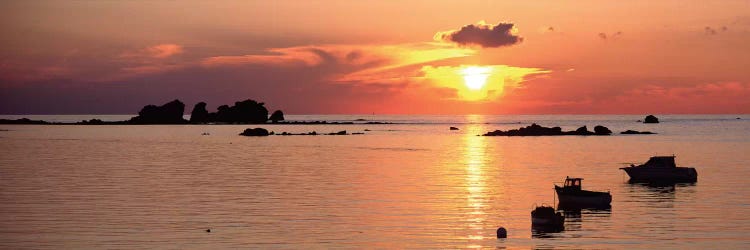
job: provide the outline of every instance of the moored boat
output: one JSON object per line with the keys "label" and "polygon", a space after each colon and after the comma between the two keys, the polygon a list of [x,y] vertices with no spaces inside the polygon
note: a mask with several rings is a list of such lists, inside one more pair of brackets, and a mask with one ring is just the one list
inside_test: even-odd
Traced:
{"label": "moored boat", "polygon": [[691,167],[677,167],[675,163],[675,156],[652,156],[646,163],[639,165],[632,165],[628,167],[620,168],[626,172],[630,177],[630,182],[646,182],[650,183],[667,182],[697,182],[697,171]]}
{"label": "moored boat", "polygon": [[566,177],[563,187],[555,185],[555,190],[559,199],[561,207],[586,208],[609,208],[612,200],[612,195],[608,192],[591,191],[582,189],[582,178],[576,178]]}
{"label": "moored boat", "polygon": [[542,228],[556,230],[560,230],[564,229],[564,217],[562,213],[556,212],[553,207],[549,206],[541,205],[543,206],[536,206],[534,210],[531,212],[532,228]]}

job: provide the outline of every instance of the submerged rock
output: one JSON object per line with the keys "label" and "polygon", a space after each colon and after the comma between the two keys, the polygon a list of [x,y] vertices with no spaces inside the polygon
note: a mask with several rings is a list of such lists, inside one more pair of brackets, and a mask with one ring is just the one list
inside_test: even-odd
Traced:
{"label": "submerged rock", "polygon": [[620,134],[657,134],[649,131],[638,131],[632,130],[628,130],[626,131],[620,132]]}
{"label": "submerged rock", "polygon": [[659,122],[658,118],[653,115],[650,115],[646,116],[643,122],[644,123],[659,123]]}
{"label": "submerged rock", "polygon": [[269,136],[269,134],[268,130],[261,128],[249,128],[245,130],[239,135],[248,136]]}

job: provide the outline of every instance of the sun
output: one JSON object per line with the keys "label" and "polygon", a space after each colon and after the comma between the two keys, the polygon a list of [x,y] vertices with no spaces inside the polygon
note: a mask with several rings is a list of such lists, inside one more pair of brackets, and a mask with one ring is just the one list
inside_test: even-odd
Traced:
{"label": "sun", "polygon": [[486,84],[488,78],[492,69],[491,67],[470,66],[461,70],[461,74],[463,77],[466,87],[472,90],[479,90],[483,88]]}

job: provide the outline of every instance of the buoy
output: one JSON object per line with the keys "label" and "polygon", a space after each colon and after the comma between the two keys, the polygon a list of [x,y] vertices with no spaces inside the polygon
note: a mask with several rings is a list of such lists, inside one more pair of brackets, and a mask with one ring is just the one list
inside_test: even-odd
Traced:
{"label": "buoy", "polygon": [[499,227],[497,230],[497,238],[507,238],[507,232],[505,228],[503,227]]}

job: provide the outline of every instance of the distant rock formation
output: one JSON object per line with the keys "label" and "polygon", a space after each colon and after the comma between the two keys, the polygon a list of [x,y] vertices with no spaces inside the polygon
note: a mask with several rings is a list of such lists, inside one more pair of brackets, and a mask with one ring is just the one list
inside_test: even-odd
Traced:
{"label": "distant rock formation", "polygon": [[276,135],[285,136],[291,136],[310,135],[314,136],[317,135],[362,135],[366,133],[360,132],[355,132],[350,134],[346,132],[348,131],[343,130],[343,131],[327,133],[318,133],[315,131],[310,132],[306,133],[296,133],[284,132],[276,134]]}
{"label": "distant rock formation", "polygon": [[628,130],[626,131],[620,132],[620,134],[657,134],[649,131],[638,131],[632,130]]}
{"label": "distant rock formation", "polygon": [[9,119],[0,119],[0,124],[33,124],[40,125],[51,124],[51,123],[46,121],[40,120],[31,120],[27,118],[22,118],[20,119],[13,120]]}
{"label": "distant rock formation", "polygon": [[646,116],[643,122],[644,123],[659,123],[659,122],[658,118],[653,115],[650,115]]}
{"label": "distant rock formation", "polygon": [[274,123],[278,123],[278,121],[283,121],[284,119],[285,121],[283,112],[281,110],[277,110],[273,112],[269,119],[270,120]]}
{"label": "distant rock formation", "polygon": [[609,135],[613,132],[606,127],[598,125],[599,126],[595,126],[594,131],[595,134],[598,135]]}
{"label": "distant rock formation", "polygon": [[88,120],[83,120],[78,124],[87,125],[101,125],[106,124],[105,122],[99,119],[92,119]]}
{"label": "distant rock formation", "polygon": [[[226,123],[249,124],[260,124],[268,122],[268,110],[264,107],[264,103],[260,103],[250,99],[248,99],[243,101],[237,102],[232,106],[222,105],[218,107],[217,112],[211,113],[207,111],[205,102],[201,102],[195,105],[191,114],[190,122],[199,124],[206,123]],[[281,113],[281,120],[283,120],[283,113]]]}
{"label": "distant rock formation", "polygon": [[209,113],[206,108],[207,103],[203,102],[198,102],[194,107],[191,113],[190,122],[191,123],[205,123],[209,122]]}
{"label": "distant rock formation", "polygon": [[279,135],[285,136],[296,135],[317,135],[319,134],[315,131],[311,131],[313,132],[303,133],[296,133],[283,132],[276,135]]}
{"label": "distant rock formation", "polygon": [[588,131],[587,126],[583,126],[574,131],[576,135],[591,135],[595,133]]}
{"label": "distant rock formation", "polygon": [[610,135],[611,131],[607,128],[603,126],[595,126],[595,132],[588,131],[587,127],[583,126],[579,128],[574,131],[564,131],[559,127],[545,127],[535,124],[526,127],[522,127],[518,129],[514,129],[506,131],[498,130],[493,131],[485,133],[483,136],[548,136],[571,135]]}
{"label": "distant rock formation", "polygon": [[455,127],[450,127],[449,130],[459,130],[459,128]]}
{"label": "distant rock formation", "polygon": [[247,128],[249,129],[245,129],[240,135],[245,136],[269,136],[269,134],[268,130],[261,128]]}
{"label": "distant rock formation", "polygon": [[234,106],[223,105],[218,108],[218,112],[209,116],[215,119],[211,119],[216,122],[231,123],[245,123],[256,124],[265,123],[268,119],[268,110],[264,107],[264,103],[260,103],[249,99],[241,102],[235,102]]}
{"label": "distant rock formation", "polygon": [[144,106],[138,114],[139,115],[130,119],[128,123],[137,124],[180,124],[188,122],[183,117],[185,105],[180,100],[175,100],[160,106],[150,105]]}

